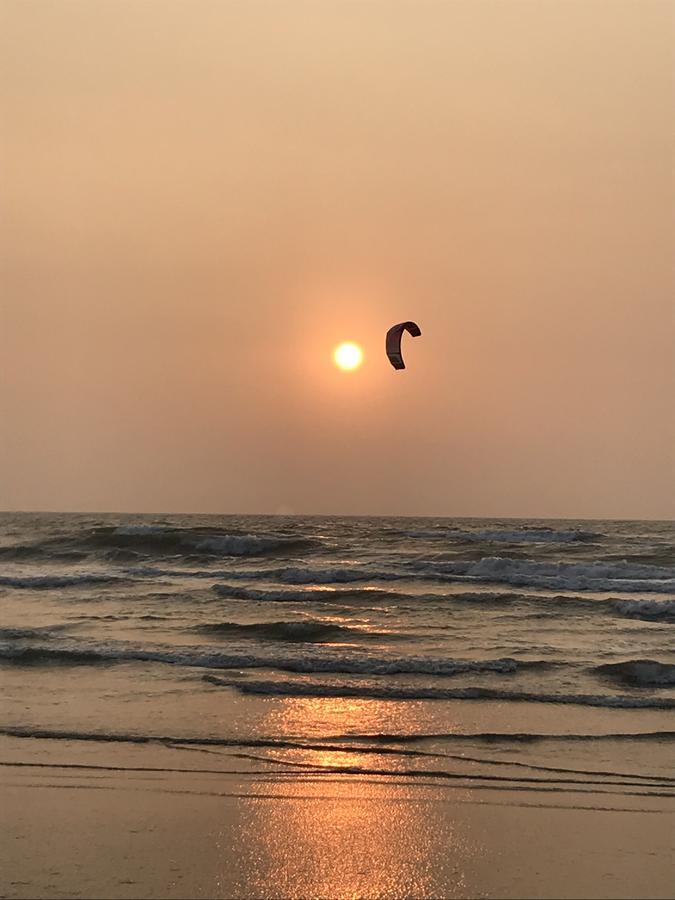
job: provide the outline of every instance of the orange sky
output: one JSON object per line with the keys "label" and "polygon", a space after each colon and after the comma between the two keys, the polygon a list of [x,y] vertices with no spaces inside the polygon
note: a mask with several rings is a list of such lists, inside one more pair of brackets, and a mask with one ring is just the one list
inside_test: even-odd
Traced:
{"label": "orange sky", "polygon": [[[172,0],[4,0],[0,8],[2,218],[0,308],[0,508],[19,509],[610,517],[675,516],[674,189],[675,118],[674,3],[649,0],[363,0],[176,2]],[[393,372],[383,354],[384,332],[402,318],[419,321],[424,335],[406,343],[407,371]],[[367,358],[358,373],[340,373],[331,362],[334,345],[349,338],[362,344]]]}

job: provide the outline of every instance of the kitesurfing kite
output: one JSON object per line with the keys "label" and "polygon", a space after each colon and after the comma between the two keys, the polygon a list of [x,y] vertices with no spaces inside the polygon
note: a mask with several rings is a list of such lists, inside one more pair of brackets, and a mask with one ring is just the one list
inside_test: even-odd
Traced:
{"label": "kitesurfing kite", "polygon": [[392,326],[387,333],[386,338],[386,350],[387,356],[393,367],[398,370],[405,369],[405,364],[402,357],[401,348],[401,340],[404,331],[408,331],[412,337],[416,337],[421,335],[421,330],[415,322],[407,321],[402,323]]}

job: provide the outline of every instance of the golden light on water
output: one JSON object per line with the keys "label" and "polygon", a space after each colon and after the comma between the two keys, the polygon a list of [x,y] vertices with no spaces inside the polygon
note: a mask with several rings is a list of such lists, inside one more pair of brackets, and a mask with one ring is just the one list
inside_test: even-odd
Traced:
{"label": "golden light on water", "polygon": [[[466,872],[482,850],[452,806],[472,799],[469,790],[456,785],[450,800],[446,789],[423,777],[416,783],[409,770],[419,766],[409,756],[377,752],[370,741],[363,742],[366,752],[360,753],[357,735],[420,732],[429,728],[428,713],[422,701],[408,704],[372,699],[321,696],[283,698],[264,709],[259,725],[261,733],[274,733],[288,740],[290,747],[264,753],[280,766],[286,765],[286,774],[275,779],[273,770],[251,784],[251,799],[242,805],[239,835],[242,855],[252,854],[245,884],[241,884],[240,895],[268,897],[271,883],[277,896],[298,900],[309,897],[328,898],[439,897],[438,884],[444,883],[446,898],[467,897],[470,892]],[[305,747],[294,745],[303,734]],[[273,793],[276,803],[266,799]]]}
{"label": "golden light on water", "polygon": [[334,352],[334,360],[336,365],[342,370],[349,371],[356,369],[362,364],[363,358],[363,352],[361,348],[358,344],[351,342],[344,342],[337,346]]}

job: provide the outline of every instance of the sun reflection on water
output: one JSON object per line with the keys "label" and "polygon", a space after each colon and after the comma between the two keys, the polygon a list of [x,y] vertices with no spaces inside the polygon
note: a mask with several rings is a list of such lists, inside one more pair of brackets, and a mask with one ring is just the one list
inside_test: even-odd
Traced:
{"label": "sun reflection on water", "polygon": [[[274,704],[267,715],[264,729],[281,737],[321,742],[316,749],[294,748],[283,756],[288,765],[298,766],[298,777],[274,782],[274,794],[286,798],[271,802],[264,798],[270,794],[272,780],[263,779],[250,787],[253,798],[258,793],[260,800],[246,803],[246,841],[249,851],[256,850],[255,872],[247,885],[248,894],[263,897],[313,898],[432,897],[442,869],[446,897],[467,896],[462,863],[477,850],[461,831],[447,804],[439,805],[438,800],[448,800],[448,795],[435,786],[413,787],[409,773],[413,766],[407,757],[359,752],[359,742],[344,735],[372,735],[395,731],[424,730],[418,716],[423,714],[423,704],[406,704],[338,698],[287,698]],[[378,777],[357,770],[385,770],[398,777]],[[344,750],[337,740],[343,735]],[[455,886],[448,894],[448,882]],[[363,742],[364,750],[373,744]]]}

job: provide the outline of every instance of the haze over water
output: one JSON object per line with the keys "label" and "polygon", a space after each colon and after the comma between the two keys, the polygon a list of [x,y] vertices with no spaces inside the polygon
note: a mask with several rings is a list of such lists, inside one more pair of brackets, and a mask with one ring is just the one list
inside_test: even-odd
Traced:
{"label": "haze over water", "polygon": [[[0,36],[3,193],[0,347],[4,370],[0,386],[0,508],[17,509],[661,518],[673,516],[673,177],[673,4],[661,2],[343,2],[227,3],[9,2],[2,3]],[[382,351],[387,327],[411,317],[420,323],[424,336],[408,348],[408,371],[392,373]],[[340,373],[332,364],[333,348],[346,339],[363,345],[366,362],[357,373]]]}

